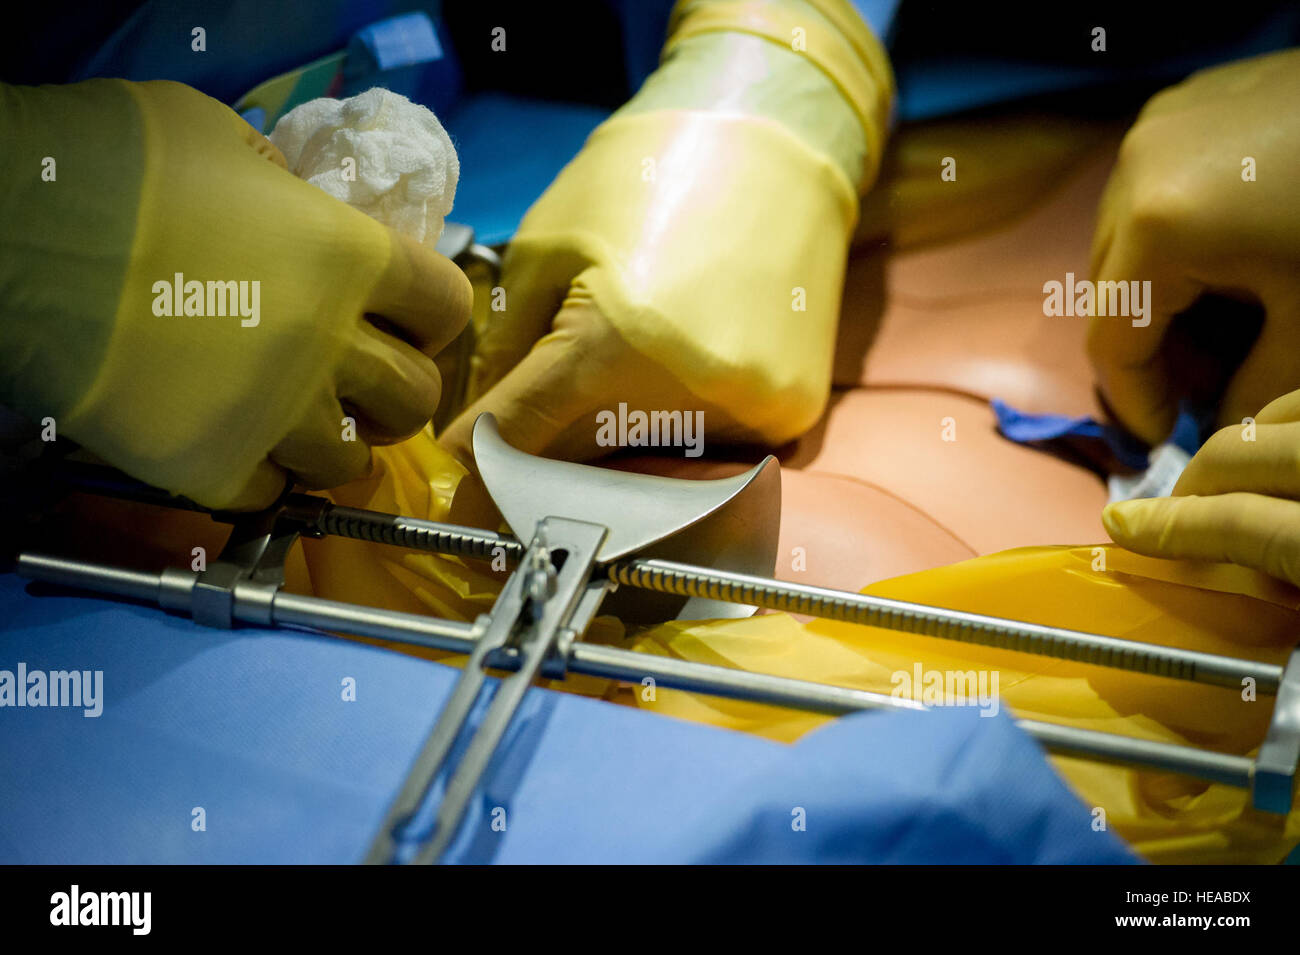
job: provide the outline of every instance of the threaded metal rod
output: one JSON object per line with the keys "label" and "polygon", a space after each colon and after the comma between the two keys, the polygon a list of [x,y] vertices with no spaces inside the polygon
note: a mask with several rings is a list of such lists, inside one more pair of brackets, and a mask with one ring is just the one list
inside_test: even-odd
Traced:
{"label": "threaded metal rod", "polygon": [[327,510],[318,521],[317,528],[327,534],[461,557],[483,560],[490,560],[499,555],[516,562],[525,550],[517,539],[489,531],[347,507],[336,507]]}
{"label": "threaded metal rod", "polygon": [[[634,558],[611,564],[607,573],[616,583],[663,593],[753,605],[765,608],[1068,660],[1134,672],[1239,689],[1247,679],[1254,679],[1258,693],[1275,694],[1282,678],[1282,666],[971,613],[843,591],[786,582],[655,559]],[[517,562],[524,548],[516,538],[493,532],[351,508],[334,507],[323,516],[318,527],[326,533],[486,561],[501,554]]]}
{"label": "threaded metal rod", "polygon": [[1281,680],[1282,666],[1151,644],[878,597],[780,581],[659,560],[639,559],[611,564],[608,574],[615,582],[663,593],[756,605],[763,608],[885,628],[905,632],[1221,686],[1240,688],[1247,678],[1255,680],[1259,692],[1275,693]]}

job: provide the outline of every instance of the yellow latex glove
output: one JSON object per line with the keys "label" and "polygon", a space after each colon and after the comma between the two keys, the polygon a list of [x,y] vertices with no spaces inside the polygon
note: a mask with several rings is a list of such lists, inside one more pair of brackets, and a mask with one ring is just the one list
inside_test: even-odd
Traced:
{"label": "yellow latex glove", "polygon": [[489,315],[473,365],[469,408],[449,426],[442,439],[467,464],[473,420],[484,410],[496,413],[505,439],[530,452],[581,460],[612,451],[597,442],[599,411],[704,410],[705,440],[783,442],[813,425],[828,397],[834,337],[847,250],[857,213],[857,195],[876,175],[893,84],[883,49],[843,0],[678,2],[661,65],[633,100],[600,127],[528,213],[506,254],[501,285],[504,309]]}
{"label": "yellow latex glove", "polygon": [[[140,479],[214,507],[252,507],[270,504],[290,476],[308,486],[333,487],[367,471],[372,443],[396,442],[420,430],[438,404],[440,384],[432,356],[468,321],[471,290],[452,263],[290,175],[279,152],[223,104],[178,83],[96,80],[64,87],[0,87],[5,192],[0,202],[0,401],[38,420],[52,416],[59,431]],[[176,275],[205,285],[189,302],[193,314],[169,312]],[[243,312],[216,296],[216,282],[246,283]],[[345,413],[356,421],[356,440],[348,440]]]}
{"label": "yellow latex glove", "polygon": [[[1087,155],[1115,146],[1120,134],[1119,122],[1043,112],[1016,104],[995,116],[941,118],[897,127],[891,136],[877,183],[864,197],[853,244],[877,244],[886,240],[893,252],[908,251],[952,241],[995,228],[1026,213],[1067,182]],[[955,180],[945,182],[938,173],[946,156],[956,160],[958,174]]]}
{"label": "yellow latex glove", "polygon": [[[1151,281],[1150,325],[1136,328],[1128,317],[1094,317],[1090,323],[1089,350],[1102,391],[1122,423],[1151,444],[1165,439],[1173,428],[1179,400],[1191,391],[1165,336],[1172,318],[1207,292],[1260,303],[1267,316],[1252,350],[1228,383],[1220,405],[1220,425],[1237,421],[1300,384],[1300,194],[1296,157],[1300,152],[1300,51],[1292,50],[1203,71],[1151,98],[1127,136],[1101,204],[1092,253],[1092,277],[1099,281]],[[1255,162],[1255,181],[1243,181],[1248,157]]]}
{"label": "yellow latex glove", "polygon": [[1116,543],[1148,556],[1229,562],[1256,569],[1300,586],[1300,394],[1298,390],[1269,403],[1252,421],[1218,430],[1190,461],[1170,497],[1112,503],[1103,512],[1103,522]]}

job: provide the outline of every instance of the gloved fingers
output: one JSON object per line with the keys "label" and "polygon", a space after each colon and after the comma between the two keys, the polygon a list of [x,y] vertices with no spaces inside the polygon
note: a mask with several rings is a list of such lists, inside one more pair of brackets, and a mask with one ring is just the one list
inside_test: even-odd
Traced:
{"label": "gloved fingers", "polygon": [[388,229],[392,246],[388,266],[370,296],[365,310],[380,316],[393,325],[396,333],[430,356],[435,355],[459,334],[470,319],[473,293],[469,279],[453,262],[410,237]]}
{"label": "gloved fingers", "polygon": [[[1121,227],[1100,268],[1094,273],[1096,293],[1101,297],[1102,282],[1151,282],[1145,317],[1094,314],[1089,320],[1087,350],[1101,392],[1114,414],[1130,431],[1153,445],[1167,438],[1177,417],[1179,398],[1160,349],[1173,316],[1193,304],[1203,291],[1202,286],[1177,268],[1177,264],[1162,261],[1160,249],[1151,249],[1151,240],[1134,235],[1135,229]],[[1134,326],[1134,320],[1148,323]]]}
{"label": "gloved fingers", "polygon": [[336,487],[369,473],[371,463],[371,452],[351,415],[346,415],[339,401],[331,398],[312,402],[307,412],[271,452],[270,457],[273,462],[292,474],[298,482],[310,488],[325,489]]}
{"label": "gloved fingers", "polygon": [[1115,542],[1140,554],[1161,558],[1224,561],[1251,567],[1300,586],[1300,502],[1257,494],[1238,492],[1207,497],[1189,496],[1126,501],[1111,504],[1102,512],[1103,523]]}
{"label": "gloved fingers", "polygon": [[1261,424],[1257,423],[1252,430],[1238,424],[1226,427],[1215,433],[1190,461],[1176,485],[1174,495],[1214,495],[1240,491],[1300,500],[1300,422]]}
{"label": "gloved fingers", "polygon": [[244,486],[231,498],[219,501],[211,500],[200,500],[196,502],[205,506],[224,510],[241,511],[251,511],[265,509],[275,502],[284,490],[290,479],[285,470],[269,460],[265,459],[258,463]]}
{"label": "gloved fingers", "polygon": [[369,444],[392,444],[415,434],[431,419],[440,399],[441,380],[436,364],[431,358],[404,342],[382,331],[367,321],[362,321],[347,353],[337,369],[337,395],[364,418],[361,433]]}
{"label": "gloved fingers", "polygon": [[[1121,211],[1127,208],[1130,189],[1129,165],[1121,161],[1116,164],[1104,188],[1098,204],[1097,219],[1090,248],[1089,275],[1095,277],[1102,274],[1116,236]],[[1129,141],[1127,135],[1121,143],[1121,157],[1125,143]]]}
{"label": "gloved fingers", "polygon": [[[568,331],[556,331],[543,337],[516,367],[457,417],[439,437],[440,442],[468,467],[473,468],[472,437],[474,422],[480,413],[494,413],[503,438],[515,448],[539,455],[586,414],[595,412],[601,400],[578,381],[583,358],[581,337]],[[594,424],[591,445],[596,446]]]}
{"label": "gloved fingers", "polygon": [[1276,424],[1294,421],[1300,421],[1300,389],[1281,396],[1268,403],[1255,417],[1256,424]]}
{"label": "gloved fingers", "polygon": [[179,108],[185,111],[189,120],[194,121],[194,112],[206,110],[219,114],[235,133],[254,153],[287,171],[289,166],[283,154],[270,140],[227,105],[182,83],[166,80],[155,80],[134,84],[141,94],[153,100],[173,100]]}
{"label": "gloved fingers", "polygon": [[474,377],[471,386],[471,397],[481,396],[503,379],[551,329],[553,321],[585,263],[563,249],[553,249],[542,255],[517,243],[507,250],[502,269],[500,311],[495,300],[491,303],[490,317],[480,334],[475,351]]}
{"label": "gloved fingers", "polygon": [[193,88],[186,84],[170,80],[149,80],[131,84],[136,95],[166,112],[182,117],[195,129],[211,124],[213,130],[219,130],[223,120],[254,153],[287,171],[288,164],[281,151],[266,137],[224,103]]}
{"label": "gloved fingers", "polygon": [[1281,395],[1287,395],[1300,388],[1300,354],[1295,343],[1296,329],[1300,319],[1300,307],[1292,303],[1283,304],[1285,297],[1280,294],[1264,300],[1265,320],[1257,340],[1229,382],[1219,406],[1218,423],[1222,426],[1239,423],[1246,417],[1251,416]]}
{"label": "gloved fingers", "polygon": [[269,139],[241,118],[236,115],[240,128],[240,133],[245,142],[250,146],[255,153],[283,169],[288,170],[287,161],[280,149],[273,144]]}

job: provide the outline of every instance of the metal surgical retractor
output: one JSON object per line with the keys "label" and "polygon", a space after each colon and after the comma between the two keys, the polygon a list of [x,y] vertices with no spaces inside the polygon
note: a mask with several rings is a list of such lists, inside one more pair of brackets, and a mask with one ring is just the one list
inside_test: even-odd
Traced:
{"label": "metal surgical retractor", "polygon": [[[772,579],[780,509],[780,468],[771,456],[741,475],[714,481],[689,481],[628,473],[540,458],[515,450],[502,439],[490,414],[476,421],[473,449],[483,482],[516,536],[345,507],[312,495],[288,494],[270,511],[254,515],[212,514],[235,525],[220,558],[201,573],[175,569],[153,574],[28,552],[19,555],[19,572],[35,579],[155,601],[211,626],[297,625],[469,654],[467,663],[365,857],[371,863],[437,861],[451,845],[525,694],[539,676],[560,680],[570,672],[639,683],[649,677],[661,686],[830,714],[876,709],[926,709],[920,703],[883,694],[648,655],[580,640],[599,609],[632,624],[744,616],[761,607],[1122,669],[1159,677],[1238,688],[1248,679],[1276,700],[1269,730],[1254,758],[1020,718],[1017,724],[1052,752],[1174,773],[1251,789],[1255,807],[1274,813],[1289,812],[1300,753],[1300,648],[1281,666]],[[471,624],[285,593],[282,560],[297,537],[329,534],[481,560],[503,555],[516,565],[490,612]],[[64,473],[71,486],[173,506],[196,506],[114,475],[84,470]],[[481,722],[467,734],[475,704],[488,686],[488,669],[504,671]]]}

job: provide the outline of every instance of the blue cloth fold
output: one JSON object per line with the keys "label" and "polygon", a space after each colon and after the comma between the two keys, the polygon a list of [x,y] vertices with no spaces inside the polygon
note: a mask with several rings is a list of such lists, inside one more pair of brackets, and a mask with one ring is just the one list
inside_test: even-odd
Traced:
{"label": "blue cloth fold", "polygon": [[[1146,444],[1118,426],[1103,423],[1089,416],[1073,417],[1055,414],[1039,414],[1019,411],[997,397],[989,402],[996,415],[999,432],[1009,440],[1049,452],[1084,460],[1103,473],[1144,471],[1149,465],[1149,450]],[[1202,444],[1209,417],[1184,403],[1166,443],[1174,444],[1193,456]]]}
{"label": "blue cloth fold", "polygon": [[[0,575],[0,670],[103,670],[103,715],[87,719],[80,708],[0,707],[0,863],[346,863],[361,859],[457,675],[452,668],[350,641],[303,632],[208,629],[148,607],[47,591],[34,597],[14,575]],[[653,713],[539,688],[530,691],[448,857],[455,862],[935,862],[1106,863],[1132,861],[1132,854],[1110,833],[1092,831],[1090,812],[1065,788],[1036,744],[1006,717],[980,718],[974,709],[858,715],[837,720],[793,746],[658,716]],[[346,679],[355,681],[355,702],[343,699]],[[803,809],[804,831],[791,827],[796,809]]]}

